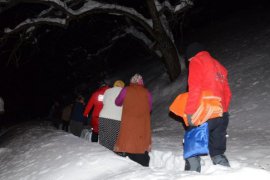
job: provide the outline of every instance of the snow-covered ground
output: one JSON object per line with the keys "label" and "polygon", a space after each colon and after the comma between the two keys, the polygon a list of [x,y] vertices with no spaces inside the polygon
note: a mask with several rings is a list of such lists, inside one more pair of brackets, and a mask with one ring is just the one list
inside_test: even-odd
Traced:
{"label": "snow-covered ground", "polygon": [[169,82],[166,74],[160,74],[159,65],[151,64],[151,68],[143,74],[146,79],[146,85],[153,94],[153,110],[152,114],[153,146],[151,155],[150,167],[143,167],[129,159],[120,157],[98,144],[84,140],[62,131],[57,130],[45,123],[29,123],[15,127],[0,137],[0,179],[7,180],[63,180],[116,179],[160,180],[191,179],[220,179],[257,178],[261,180],[270,179],[270,111],[270,25],[263,15],[257,21],[249,20],[258,24],[249,24],[237,19],[231,21],[231,25],[226,22],[213,26],[210,31],[202,29],[203,39],[198,39],[209,47],[214,56],[218,59],[228,68],[233,97],[230,112],[230,122],[228,130],[228,143],[226,155],[230,161],[231,168],[212,165],[210,158],[206,155],[202,159],[202,173],[184,171],[182,139],[184,131],[180,123],[169,116],[168,107],[176,95],[186,90],[186,73],[173,83]]}

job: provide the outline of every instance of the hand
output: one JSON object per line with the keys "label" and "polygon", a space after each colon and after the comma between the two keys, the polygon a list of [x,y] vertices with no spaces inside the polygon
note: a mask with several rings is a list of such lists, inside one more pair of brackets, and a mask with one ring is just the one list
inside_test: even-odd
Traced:
{"label": "hand", "polygon": [[191,119],[192,115],[193,114],[187,114],[187,120],[190,127],[196,127],[196,125],[192,123],[192,117]]}

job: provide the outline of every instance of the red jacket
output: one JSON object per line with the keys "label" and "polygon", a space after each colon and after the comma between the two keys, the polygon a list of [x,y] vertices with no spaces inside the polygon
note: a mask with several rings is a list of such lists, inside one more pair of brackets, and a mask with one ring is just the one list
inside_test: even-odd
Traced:
{"label": "red jacket", "polygon": [[202,91],[211,91],[216,96],[221,97],[221,101],[223,108],[223,112],[228,112],[228,110],[231,98],[231,91],[229,86],[227,77],[228,73],[225,67],[223,66],[206,51],[202,51],[198,53],[191,59],[189,67],[189,78],[188,76],[189,95],[187,101],[185,112],[187,114],[193,114],[198,108]]}
{"label": "red jacket", "polygon": [[91,120],[90,122],[94,132],[98,133],[99,118],[99,114],[101,110],[103,107],[103,98],[104,92],[110,87],[106,86],[103,86],[94,92],[88,102],[83,114],[86,117],[88,117],[88,115],[92,108],[94,108],[92,114]]}

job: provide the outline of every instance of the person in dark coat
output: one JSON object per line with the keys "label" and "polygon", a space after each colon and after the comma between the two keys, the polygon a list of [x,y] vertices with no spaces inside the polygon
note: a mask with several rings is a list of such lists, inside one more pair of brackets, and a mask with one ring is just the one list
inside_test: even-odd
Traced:
{"label": "person in dark coat", "polygon": [[69,104],[65,106],[62,111],[62,117],[61,115],[62,123],[62,130],[66,131],[67,132],[69,131],[69,127],[70,123],[71,114],[73,106],[73,104]]}
{"label": "person in dark coat", "polygon": [[82,96],[78,96],[75,101],[71,114],[70,128],[70,132],[75,135],[79,137],[83,128],[83,124],[85,119],[84,118],[83,113],[85,106],[84,98]]}
{"label": "person in dark coat", "polygon": [[55,101],[50,110],[48,118],[52,121],[53,124],[58,130],[61,122],[62,109],[61,111],[60,103],[57,101]]}

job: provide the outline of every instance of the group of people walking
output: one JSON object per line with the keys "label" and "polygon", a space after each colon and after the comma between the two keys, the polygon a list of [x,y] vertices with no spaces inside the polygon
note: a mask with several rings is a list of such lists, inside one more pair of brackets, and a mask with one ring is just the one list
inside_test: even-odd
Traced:
{"label": "group of people walking", "polygon": [[150,114],[152,107],[152,98],[150,93],[144,86],[143,77],[139,74],[135,74],[130,80],[130,85],[125,87],[125,83],[120,80],[114,81],[114,85],[111,89],[106,85],[101,86],[91,97],[88,102],[84,112],[86,118],[93,107],[91,122],[90,123],[93,129],[92,136],[92,142],[96,142],[99,140],[100,144],[122,156],[126,156],[144,166],[149,166],[150,157],[148,153],[151,148],[151,137]]}
{"label": "group of people walking", "polygon": [[61,106],[59,102],[55,101],[50,111],[49,116],[48,118],[52,121],[54,125],[57,129],[61,129],[67,132],[70,132],[77,136],[80,136],[82,130],[86,120],[83,115],[83,113],[85,106],[84,97],[80,95],[78,95],[73,102],[71,102]]}
{"label": "group of people walking", "polygon": [[[143,79],[140,74],[136,74],[130,78],[130,84],[126,87],[124,82],[120,80],[115,81],[112,88],[106,84],[102,84],[92,95],[89,99],[88,103],[84,106],[83,98],[76,101],[80,104],[74,104],[73,107],[67,106],[67,112],[71,107],[78,118],[71,118],[71,131],[78,136],[82,128],[81,119],[87,118],[91,113],[91,120],[89,125],[92,129],[92,133],[91,142],[98,142],[105,147],[121,156],[127,156],[132,160],[144,166],[149,166],[150,159],[149,154],[151,150],[151,124],[152,96],[150,92],[145,88]],[[225,155],[226,147],[226,137],[229,120],[229,113],[228,113],[231,97],[231,92],[228,81],[228,73],[225,67],[222,65],[213,57],[210,54],[202,44],[198,43],[193,43],[186,48],[186,58],[189,63],[188,88],[188,96],[185,105],[184,111],[187,120],[185,129],[194,129],[202,124],[194,124],[194,115],[200,104],[202,95],[204,91],[208,91],[220,99],[222,111],[219,117],[207,119],[209,136],[208,139],[208,145],[209,153],[214,165],[220,165],[230,167],[229,161]],[[196,154],[185,159],[185,170],[201,172],[200,154]]]}

